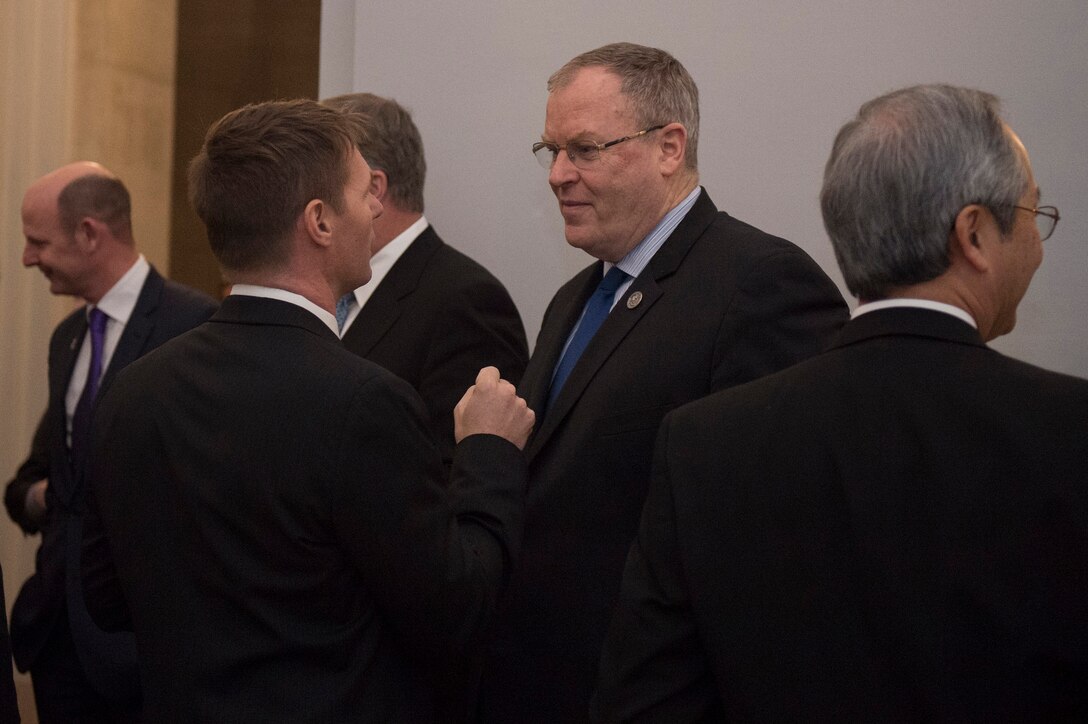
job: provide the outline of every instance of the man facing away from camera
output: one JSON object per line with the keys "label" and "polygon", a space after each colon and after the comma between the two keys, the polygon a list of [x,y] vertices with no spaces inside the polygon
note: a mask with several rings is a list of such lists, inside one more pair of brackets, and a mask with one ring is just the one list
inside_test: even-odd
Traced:
{"label": "man facing away from camera", "polygon": [[653,480],[602,660],[594,717],[603,722],[792,721],[1074,721],[1088,716],[1088,517],[1088,382],[1010,359],[987,347],[986,342],[1013,329],[1016,312],[1058,219],[1058,209],[1040,205],[1040,194],[1025,147],[999,115],[997,99],[980,91],[934,84],[907,88],[870,101],[838,134],[826,167],[821,199],[824,221],[848,287],[862,302],[831,350],[781,373],[694,402],[667,417],[658,439]]}
{"label": "man facing away from camera", "polygon": [[356,149],[363,129],[351,116],[307,100],[247,105],[214,123],[190,169],[190,195],[232,291],[212,320],[126,370],[101,400],[89,480],[108,540],[86,539],[85,579],[90,610],[107,627],[133,626],[140,652],[147,721],[358,722],[434,722],[463,684],[462,662],[479,642],[520,540],[525,473],[521,451],[534,417],[495,368],[483,368],[455,411],[456,448],[447,490],[442,459],[420,398],[406,382],[343,348],[337,333],[335,301],[368,280],[374,218],[383,210],[371,191],[371,170]]}

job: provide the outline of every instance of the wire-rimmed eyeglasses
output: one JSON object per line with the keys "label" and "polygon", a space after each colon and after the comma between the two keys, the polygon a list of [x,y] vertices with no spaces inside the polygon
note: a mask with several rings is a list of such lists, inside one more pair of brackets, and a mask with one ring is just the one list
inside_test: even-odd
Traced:
{"label": "wire-rimmed eyeglasses", "polygon": [[1036,216],[1036,221],[1041,241],[1046,241],[1053,233],[1060,218],[1059,210],[1053,206],[1027,207],[1016,205],[1010,205],[1014,208],[1030,212]]}
{"label": "wire-rimmed eyeglasses", "polygon": [[587,140],[571,141],[564,145],[545,142],[533,143],[532,152],[542,167],[550,170],[554,163],[560,150],[565,150],[570,161],[578,168],[585,168],[590,165],[600,157],[600,152],[623,142],[637,138],[654,131],[664,128],[664,124],[650,127],[633,134],[600,144]]}

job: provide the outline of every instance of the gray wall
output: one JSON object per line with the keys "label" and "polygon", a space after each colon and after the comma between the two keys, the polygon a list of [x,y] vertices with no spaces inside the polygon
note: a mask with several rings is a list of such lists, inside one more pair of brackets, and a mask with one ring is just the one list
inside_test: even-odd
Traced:
{"label": "gray wall", "polygon": [[322,27],[321,96],[361,89],[394,97],[412,110],[425,140],[428,163],[427,216],[448,241],[483,262],[508,286],[534,339],[546,304],[557,287],[590,259],[566,245],[555,200],[528,149],[543,129],[547,76],[573,55],[608,42],[626,40],[666,48],[683,62],[699,84],[702,102],[701,180],[720,209],[801,245],[842,285],[820,218],[817,200],[823,166],[835,132],[867,98],[910,83],[945,82],[982,88],[1003,97],[1006,116],[1028,147],[1045,203],[1059,206],[1064,218],[1045,248],[1045,260],[1022,304],[1017,330],[993,344],[1005,353],[1049,368],[1088,376],[1088,0],[1052,0],[1028,5],[1010,0],[904,0],[615,2],[488,3],[483,1],[367,3],[360,0],[324,0]]}

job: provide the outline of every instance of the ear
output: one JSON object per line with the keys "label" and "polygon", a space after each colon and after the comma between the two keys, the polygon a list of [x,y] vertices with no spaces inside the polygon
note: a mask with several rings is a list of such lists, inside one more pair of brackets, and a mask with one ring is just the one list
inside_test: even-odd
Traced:
{"label": "ear", "polygon": [[331,244],[333,231],[335,223],[334,213],[331,207],[320,199],[312,199],[304,209],[300,221],[311,241],[319,246],[326,247]]}
{"label": "ear", "polygon": [[971,204],[960,210],[956,217],[949,239],[949,254],[952,262],[961,259],[977,272],[984,273],[991,269],[992,263],[989,253],[996,233],[996,224],[989,210],[979,204]]}
{"label": "ear", "polygon": [[384,205],[386,201],[386,196],[388,189],[388,178],[385,171],[375,169],[371,171],[370,192],[378,201]]}
{"label": "ear", "polygon": [[106,228],[103,223],[91,217],[85,217],[78,222],[73,236],[76,242],[84,251],[93,252],[101,245]]}
{"label": "ear", "polygon": [[660,158],[659,163],[663,175],[670,176],[676,173],[684,167],[688,135],[686,129],[682,124],[673,122],[667,125],[658,132],[659,136],[658,147],[660,151]]}

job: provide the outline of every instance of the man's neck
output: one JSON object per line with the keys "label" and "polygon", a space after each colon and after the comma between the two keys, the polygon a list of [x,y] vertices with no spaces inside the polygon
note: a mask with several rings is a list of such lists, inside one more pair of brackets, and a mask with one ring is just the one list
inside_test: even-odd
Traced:
{"label": "man's neck", "polygon": [[98,303],[134,265],[140,256],[134,247],[127,246],[116,253],[112,253],[105,259],[97,270],[94,278],[80,296],[88,303],[93,305]]}
{"label": "man's neck", "polygon": [[406,211],[397,207],[393,202],[383,204],[383,212],[374,222],[374,230],[375,236],[371,251],[372,256],[382,249],[414,223],[422,216],[422,212]]}

